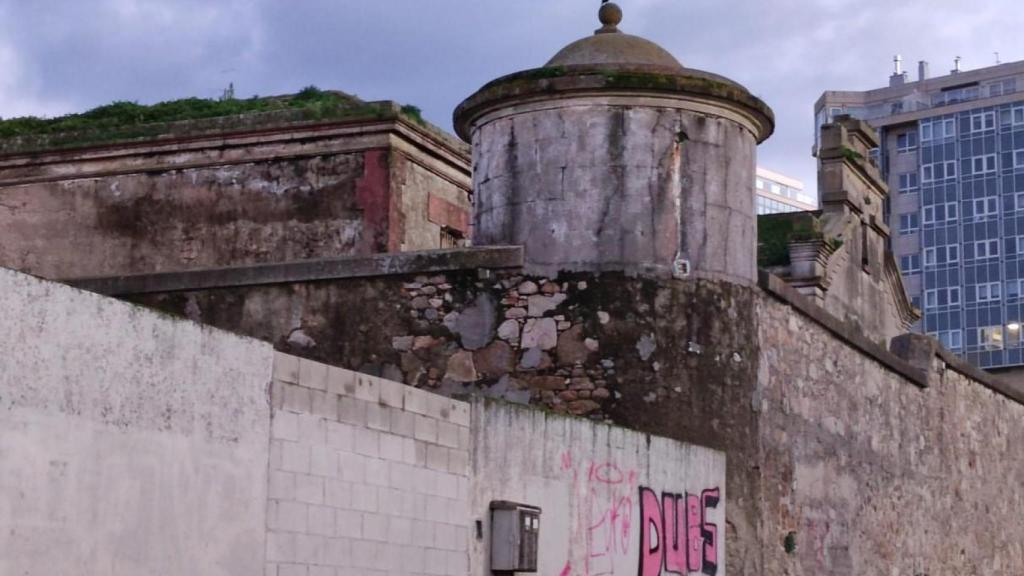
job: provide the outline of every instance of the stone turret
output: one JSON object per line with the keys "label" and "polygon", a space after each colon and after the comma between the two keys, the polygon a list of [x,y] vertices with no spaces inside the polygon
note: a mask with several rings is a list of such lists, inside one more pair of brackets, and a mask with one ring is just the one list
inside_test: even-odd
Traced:
{"label": "stone turret", "polygon": [[560,271],[620,271],[661,276],[717,278],[750,285],[756,278],[756,224],[753,191],[756,146],[774,131],[773,112],[741,86],[720,76],[684,67],[671,54],[653,42],[619,31],[623,11],[609,2],[600,9],[601,28],[593,35],[568,45],[542,67],[493,80],[459,106],[454,117],[457,134],[473,144],[475,207],[473,241],[475,245],[523,244],[528,273],[554,274]]}

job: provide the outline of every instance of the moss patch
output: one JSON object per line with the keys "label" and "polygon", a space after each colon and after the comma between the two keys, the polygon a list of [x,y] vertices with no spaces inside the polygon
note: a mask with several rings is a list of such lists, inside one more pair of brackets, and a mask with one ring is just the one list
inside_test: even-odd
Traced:
{"label": "moss patch", "polygon": [[[0,153],[22,152],[66,148],[169,135],[179,136],[211,130],[241,129],[292,122],[365,117],[385,118],[396,116],[396,111],[390,103],[367,103],[353,96],[335,91],[327,91],[311,86],[289,96],[240,99],[212,99],[190,98],[146,105],[122,101],[98,107],[86,112],[53,118],[24,117],[0,120]],[[422,125],[426,124],[419,109],[413,106],[404,106],[398,113]]]}

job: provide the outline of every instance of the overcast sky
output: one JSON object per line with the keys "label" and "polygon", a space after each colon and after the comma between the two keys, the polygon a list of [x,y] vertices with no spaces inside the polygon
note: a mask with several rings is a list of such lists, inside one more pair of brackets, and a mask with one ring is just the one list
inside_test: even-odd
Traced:
{"label": "overcast sky", "polygon": [[[65,114],[122,99],[148,103],[189,96],[216,97],[233,81],[237,97],[290,93],[308,85],[347,91],[366,99],[390,99],[419,106],[430,121],[450,130],[452,109],[490,78],[544,64],[560,47],[595,30],[598,0],[0,0],[0,117]],[[933,76],[950,69],[954,55],[963,56],[965,69],[991,65],[998,50],[1004,62],[1024,58],[1019,0],[618,0],[626,12],[622,30],[650,38],[674,53],[685,65],[722,74],[744,84],[777,112],[777,133],[760,148],[760,165],[804,180],[812,187],[814,180],[812,104],[825,89],[866,89],[886,85],[894,53],[901,53],[914,75],[918,59],[931,60]]]}

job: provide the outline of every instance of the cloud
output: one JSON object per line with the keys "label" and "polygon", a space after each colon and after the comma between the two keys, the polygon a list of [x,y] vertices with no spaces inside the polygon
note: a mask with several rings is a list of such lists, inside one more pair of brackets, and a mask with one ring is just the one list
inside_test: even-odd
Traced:
{"label": "cloud", "polygon": [[[367,99],[391,99],[420,106],[428,119],[450,130],[453,107],[483,84],[500,75],[541,65],[562,46],[595,30],[597,0],[388,0],[376,2],[349,0],[43,0],[0,0],[0,115],[51,114],[80,110],[115,100],[156,101],[187,96],[215,97],[232,81],[240,95],[288,93],[310,84],[349,91]],[[759,149],[762,165],[814,183],[812,103],[827,89],[867,89],[886,85],[893,53],[902,53],[910,69],[918,59],[932,60],[934,73],[944,73],[959,54],[968,68],[991,64],[998,49],[1004,61],[1022,58],[1016,3],[1006,0],[971,3],[956,0],[619,0],[626,12],[623,28],[661,43],[689,66],[717,72],[739,81],[774,108],[778,122],[776,134]]]}

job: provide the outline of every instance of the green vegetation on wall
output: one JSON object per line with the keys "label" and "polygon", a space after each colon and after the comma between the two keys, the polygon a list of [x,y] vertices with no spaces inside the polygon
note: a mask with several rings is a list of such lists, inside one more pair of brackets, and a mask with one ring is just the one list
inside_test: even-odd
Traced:
{"label": "green vegetation on wall", "polygon": [[803,212],[763,215],[758,217],[758,265],[762,267],[783,266],[790,264],[789,243],[794,242],[799,242],[823,239],[820,221],[815,213]]}
{"label": "green vegetation on wall", "polygon": [[[229,129],[292,121],[308,121],[360,117],[387,117],[396,114],[389,103],[367,103],[353,96],[335,91],[327,91],[311,86],[289,96],[240,99],[212,99],[190,98],[147,105],[121,101],[95,108],[86,112],[53,118],[24,117],[0,120],[0,152],[63,148],[132,139],[202,131],[206,129]],[[419,124],[425,125],[420,110],[414,106],[402,106],[400,114]]]}

